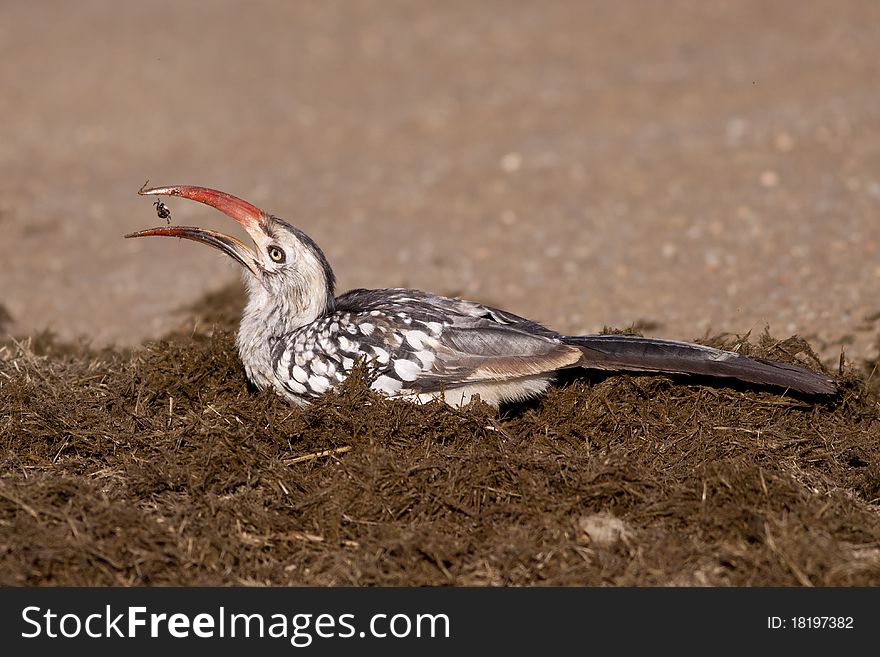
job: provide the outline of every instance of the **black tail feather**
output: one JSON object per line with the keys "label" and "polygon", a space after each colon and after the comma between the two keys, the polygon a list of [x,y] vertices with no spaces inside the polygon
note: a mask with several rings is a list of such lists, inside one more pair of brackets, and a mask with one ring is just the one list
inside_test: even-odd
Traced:
{"label": "black tail feather", "polygon": [[565,342],[581,349],[583,356],[578,366],[593,369],[699,375],[711,377],[727,377],[754,384],[785,388],[811,395],[831,395],[837,392],[836,381],[828,375],[795,365],[766,359],[748,356],[691,343],[613,334],[605,335],[567,336],[563,338]]}

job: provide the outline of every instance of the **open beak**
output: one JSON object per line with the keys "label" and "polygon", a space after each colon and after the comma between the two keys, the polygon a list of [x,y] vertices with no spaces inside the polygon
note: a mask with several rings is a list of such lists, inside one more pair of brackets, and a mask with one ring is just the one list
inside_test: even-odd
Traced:
{"label": "open beak", "polygon": [[[221,191],[195,186],[170,186],[166,187],[142,188],[137,192],[141,195],[174,196],[190,199],[216,208],[243,226],[257,244],[267,237],[263,228],[266,215],[262,210],[243,200]],[[234,237],[215,231],[196,227],[168,226],[148,229],[126,234],[125,238],[156,236],[176,237],[197,241],[221,250],[245,267],[259,279],[262,275],[262,269],[253,250]]]}

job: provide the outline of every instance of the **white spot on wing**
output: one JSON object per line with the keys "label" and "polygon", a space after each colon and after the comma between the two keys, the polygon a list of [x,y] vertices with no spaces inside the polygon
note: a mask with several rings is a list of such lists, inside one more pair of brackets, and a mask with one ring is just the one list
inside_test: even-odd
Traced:
{"label": "white spot on wing", "polygon": [[394,369],[396,374],[404,381],[415,381],[421,373],[421,367],[412,361],[404,359],[398,359],[394,361]]}
{"label": "white spot on wing", "polygon": [[423,349],[423,343],[428,337],[426,333],[416,330],[406,331],[406,341],[412,348],[418,350]]}
{"label": "white spot on wing", "polygon": [[372,349],[374,351],[377,361],[381,364],[388,364],[390,357],[389,352],[382,348],[377,346],[373,346]]}
{"label": "white spot on wing", "polygon": [[372,334],[375,328],[375,325],[370,323],[364,322],[359,325],[360,332],[364,335],[368,336]]}
{"label": "white spot on wing", "polygon": [[311,368],[312,372],[318,375],[324,376],[328,374],[327,367],[327,363],[320,359],[316,359],[311,362]]}
{"label": "white spot on wing", "polygon": [[308,379],[308,373],[301,367],[297,365],[292,369],[292,374],[295,380],[301,383],[305,383]]}
{"label": "white spot on wing", "polygon": [[434,363],[435,359],[434,353],[428,350],[417,351],[414,355],[420,360],[422,365],[422,369],[427,370],[431,369]]}
{"label": "white spot on wing", "polygon": [[312,391],[319,394],[326,392],[329,388],[330,384],[328,379],[322,376],[311,375],[308,380],[308,384]]}
{"label": "white spot on wing", "polygon": [[402,382],[386,375],[381,375],[375,379],[371,385],[372,389],[382,392],[388,395],[393,395],[400,391],[402,387]]}
{"label": "white spot on wing", "polygon": [[291,351],[288,349],[283,352],[277,369],[283,372],[287,370],[290,366],[290,362],[292,355]]}
{"label": "white spot on wing", "polygon": [[434,336],[439,335],[442,331],[443,326],[440,322],[426,322],[425,325]]}

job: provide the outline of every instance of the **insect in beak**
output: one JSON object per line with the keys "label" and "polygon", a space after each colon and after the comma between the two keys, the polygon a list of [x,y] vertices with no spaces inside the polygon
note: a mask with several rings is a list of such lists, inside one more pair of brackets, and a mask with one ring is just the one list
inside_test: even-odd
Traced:
{"label": "insect in beak", "polygon": [[158,218],[163,219],[170,225],[171,213],[170,209],[160,200],[158,198],[153,204],[156,208]]}

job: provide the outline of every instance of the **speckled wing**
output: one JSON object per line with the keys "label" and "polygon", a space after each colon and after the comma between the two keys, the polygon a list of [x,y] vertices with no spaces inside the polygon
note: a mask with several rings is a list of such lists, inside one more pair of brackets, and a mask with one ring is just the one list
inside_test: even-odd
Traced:
{"label": "speckled wing", "polygon": [[285,339],[273,348],[273,361],[277,375],[293,394],[312,396],[323,392],[346,376],[361,357],[367,360],[374,376],[373,388],[393,396],[432,393],[494,381],[515,381],[537,377],[577,363],[581,356],[580,349],[563,343],[555,333],[533,322],[486,306],[411,290],[356,290],[338,298],[335,312]]}
{"label": "speckled wing", "polygon": [[[536,323],[508,312],[473,302],[430,294],[415,290],[395,289],[378,291],[355,291],[350,294],[358,307],[374,310],[395,309],[387,317],[393,328],[400,332],[404,339],[394,356],[398,359],[432,361],[429,367],[423,368],[415,379],[404,382],[405,390],[420,393],[430,393],[492,381],[513,381],[549,373],[577,362],[580,357],[579,350],[564,344],[556,333]],[[400,374],[398,365],[393,374]],[[426,341],[422,336],[423,331],[427,333]]]}

